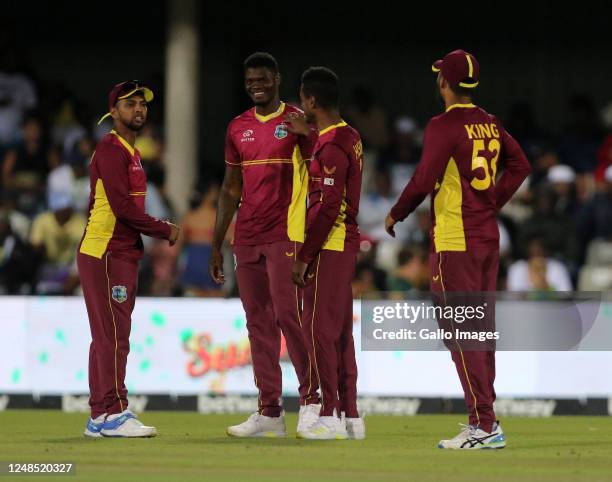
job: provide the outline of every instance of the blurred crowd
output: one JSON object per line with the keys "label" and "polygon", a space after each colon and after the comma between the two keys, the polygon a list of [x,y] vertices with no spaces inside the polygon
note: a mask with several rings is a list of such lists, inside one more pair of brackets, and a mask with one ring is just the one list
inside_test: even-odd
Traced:
{"label": "blurred crowd", "polygon": [[[575,95],[567,99],[567,115],[562,132],[546,132],[538,123],[529,104],[520,102],[511,106],[503,123],[522,145],[533,167],[533,173],[499,215],[501,254],[499,290],[599,290],[612,288],[612,107],[595,106],[587,96]],[[16,67],[9,57],[0,61],[0,294],[78,294],[80,287],[75,261],[75,252],[86,224],[89,192],[88,164],[98,140],[110,129],[110,124],[95,125],[95,119],[68,91],[56,89],[51,99],[41,97],[37,82]],[[362,297],[378,291],[407,292],[426,291],[429,284],[428,258],[431,218],[427,199],[411,217],[397,226],[395,240],[384,232],[384,219],[411,176],[419,160],[425,119],[416,119],[408,114],[392,118],[367,87],[359,87],[352,93],[343,115],[362,135],[365,151],[363,191],[359,219],[362,235],[361,250],[353,285],[355,297]],[[206,164],[201,169],[201,180],[191,198],[190,209],[180,220],[183,230],[180,242],[172,248],[165,242],[145,238],[145,254],[141,264],[139,294],[155,296],[236,296],[231,249],[226,248],[226,286],[216,286],[208,276],[208,266],[220,179],[209,179]],[[146,126],[136,142],[148,177],[146,211],[157,218],[177,220],[177,216],[166,194],[163,131],[155,119]]]}

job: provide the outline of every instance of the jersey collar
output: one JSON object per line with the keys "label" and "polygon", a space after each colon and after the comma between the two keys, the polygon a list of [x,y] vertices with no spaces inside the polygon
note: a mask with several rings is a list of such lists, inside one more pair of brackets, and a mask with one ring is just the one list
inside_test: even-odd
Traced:
{"label": "jersey collar", "polygon": [[270,114],[266,115],[261,115],[256,112],[256,108],[254,108],[254,113],[257,120],[264,123],[270,120],[279,116],[284,112],[285,108],[285,103],[281,101],[279,108],[274,112]]}
{"label": "jersey collar", "polygon": [[446,109],[446,112],[448,112],[453,109],[456,108],[472,108],[476,107],[475,105],[471,103],[467,104],[461,104],[457,103],[459,104],[454,104],[450,106]]}
{"label": "jersey collar", "polygon": [[319,131],[319,135],[323,135],[339,127],[342,127],[347,125],[347,123],[346,122],[342,120],[342,121],[334,125],[329,126]]}
{"label": "jersey collar", "polygon": [[133,157],[135,153],[135,152],[134,148],[122,137],[121,137],[114,129],[110,131],[110,133],[116,136],[120,142],[128,151]]}

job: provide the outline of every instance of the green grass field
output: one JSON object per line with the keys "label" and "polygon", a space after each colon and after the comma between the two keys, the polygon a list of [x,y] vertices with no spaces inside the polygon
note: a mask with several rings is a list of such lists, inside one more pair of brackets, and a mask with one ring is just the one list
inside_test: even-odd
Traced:
{"label": "green grass field", "polygon": [[[364,441],[307,441],[295,439],[296,414],[287,415],[289,437],[285,439],[231,439],[225,436],[225,426],[242,421],[243,415],[202,415],[191,413],[147,412],[142,418],[145,423],[156,425],[161,435],[153,439],[134,440],[116,439],[86,439],[81,434],[87,416],[53,411],[13,410],[0,413],[0,461],[67,461],[76,463],[77,475],[67,480],[110,481],[270,481],[449,481],[456,482],[481,480],[494,481],[612,481],[612,417],[556,417],[545,419],[507,418],[502,422],[509,441],[506,450],[462,452],[438,450],[435,445],[439,439],[456,434],[461,416],[423,416],[409,417],[375,416],[366,418],[368,438]],[[49,476],[17,476],[15,480],[42,480]],[[0,477],[1,482],[12,477]]]}

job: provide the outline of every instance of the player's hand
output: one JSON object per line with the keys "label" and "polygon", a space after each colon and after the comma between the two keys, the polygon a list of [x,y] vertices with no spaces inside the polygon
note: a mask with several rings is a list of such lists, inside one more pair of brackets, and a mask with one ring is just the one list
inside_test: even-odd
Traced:
{"label": "player's hand", "polygon": [[223,256],[220,250],[213,248],[210,259],[209,264],[209,272],[213,280],[218,284],[222,285],[225,281],[223,270]]}
{"label": "player's hand", "polygon": [[295,284],[302,288],[306,285],[305,279],[305,275],[308,268],[308,264],[301,261],[298,258],[294,263],[292,269],[292,279]]}
{"label": "player's hand", "polygon": [[385,219],[385,229],[388,234],[395,238],[395,235],[394,226],[397,222],[392,218],[390,214],[388,214]]}
{"label": "player's hand", "polygon": [[171,232],[170,235],[168,239],[170,246],[174,246],[176,243],[179,237],[180,231],[180,227],[172,223],[168,222],[171,228]]}
{"label": "player's hand", "polygon": [[284,117],[284,122],[287,127],[288,131],[293,134],[300,135],[308,136],[311,130],[307,122],[304,114],[296,112],[291,112]]}

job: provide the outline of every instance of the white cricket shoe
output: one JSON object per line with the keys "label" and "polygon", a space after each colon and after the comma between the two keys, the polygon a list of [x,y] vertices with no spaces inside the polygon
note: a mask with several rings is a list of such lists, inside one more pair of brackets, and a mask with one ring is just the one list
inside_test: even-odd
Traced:
{"label": "white cricket shoe", "polygon": [[157,431],[155,427],[147,426],[143,425],[132,412],[128,410],[124,410],[123,412],[107,416],[102,427],[100,432],[102,436],[106,437],[125,438],[143,438],[154,437],[157,435]]}
{"label": "white cricket shoe", "polygon": [[103,426],[105,420],[107,416],[107,413],[101,415],[94,419],[90,417],[87,422],[85,431],[84,432],[84,436],[95,438],[101,438],[102,436],[100,432]]}
{"label": "white cricket shoe", "polygon": [[284,412],[278,417],[270,417],[262,415],[258,412],[254,412],[244,423],[228,427],[226,431],[227,435],[235,437],[266,437],[273,438],[286,436],[286,429],[284,416]]}
{"label": "white cricket shoe", "polygon": [[318,420],[321,407],[321,404],[309,404],[300,406],[299,413],[297,428],[297,433],[303,432],[307,430]]}
{"label": "white cricket shoe", "polygon": [[362,440],[366,438],[364,418],[360,417],[356,418],[349,418],[345,418],[346,428],[347,433],[349,439],[353,439]]}
{"label": "white cricket shoe", "polygon": [[320,416],[314,424],[305,431],[297,433],[297,438],[323,440],[344,440],[348,438],[345,422],[341,418],[337,417],[335,410],[332,416]]}
{"label": "white cricket shoe", "polygon": [[480,449],[503,449],[506,445],[506,440],[505,435],[498,421],[497,422],[493,425],[492,432],[487,432],[475,426],[460,424],[463,428],[459,434],[450,440],[441,440],[438,444],[438,448],[445,449],[477,450]]}

